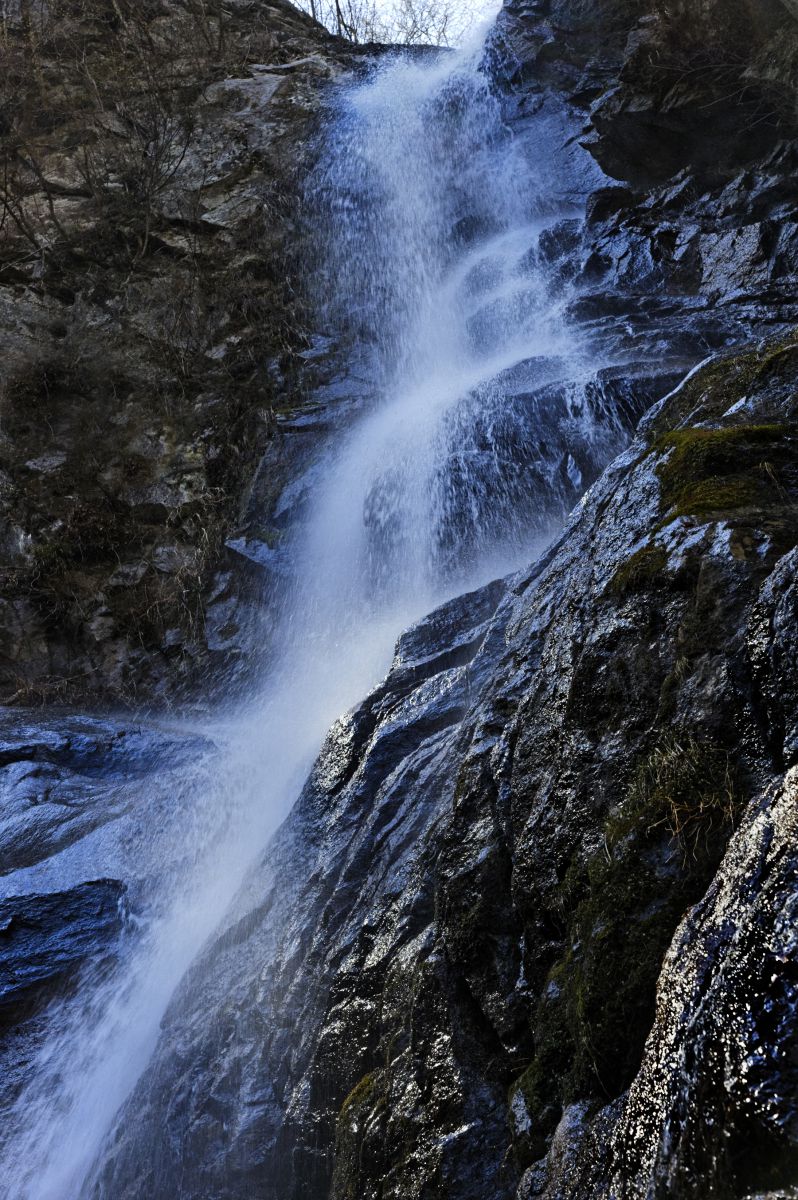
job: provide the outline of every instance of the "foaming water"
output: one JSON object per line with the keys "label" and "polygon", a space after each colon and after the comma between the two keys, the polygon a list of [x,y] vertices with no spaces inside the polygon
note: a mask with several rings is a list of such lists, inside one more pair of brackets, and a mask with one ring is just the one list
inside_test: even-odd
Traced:
{"label": "foaming water", "polygon": [[[311,196],[324,259],[318,273],[319,311],[331,330],[366,348],[380,400],[336,446],[326,448],[305,525],[293,537],[294,572],[281,598],[280,656],[255,703],[206,727],[209,744],[190,770],[143,795],[136,817],[97,838],[95,872],[138,881],[132,895],[136,919],[120,966],[93,973],[50,1017],[51,1032],[31,1064],[28,1083],[3,1121],[0,1189],[12,1200],[66,1200],[101,1193],[91,1180],[113,1121],[153,1054],[162,1018],[189,967],[221,921],[253,863],[295,798],[332,721],[366,694],[384,673],[400,630],[445,598],[523,563],[548,536],[578,492],[578,450],[604,437],[581,400],[582,363],[539,253],[540,235],[554,222],[532,168],[508,134],[481,42],[436,59],[395,59],[340,95]],[[57,859],[44,872],[43,885],[59,887]]]}

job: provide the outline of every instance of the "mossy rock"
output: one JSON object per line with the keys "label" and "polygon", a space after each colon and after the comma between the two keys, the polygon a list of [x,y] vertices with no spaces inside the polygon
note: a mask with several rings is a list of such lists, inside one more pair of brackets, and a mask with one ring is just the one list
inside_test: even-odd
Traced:
{"label": "mossy rock", "polygon": [[605,823],[603,845],[585,861],[574,858],[560,886],[559,915],[566,925],[563,954],[552,966],[534,1018],[535,1057],[509,1091],[510,1111],[520,1089],[529,1127],[514,1129],[516,1153],[523,1166],[541,1155],[564,1107],[580,1099],[602,1104],[622,1094],[636,1075],[654,1018],[656,986],[664,956],[684,911],[702,896],[727,845],[741,806],[741,795],[730,758],[724,749],[685,730],[664,735],[637,765],[622,803]]}
{"label": "mossy rock", "polygon": [[[336,1124],[334,1173],[330,1195],[335,1200],[361,1200],[363,1193],[363,1177],[379,1177],[385,1170],[386,1164],[383,1160],[384,1128],[386,1109],[384,1089],[386,1077],[384,1072],[378,1070],[366,1073],[348,1094],[341,1107]],[[376,1120],[379,1125],[376,1137],[371,1137],[366,1127],[372,1120]]]}
{"label": "mossy rock", "polygon": [[730,513],[745,508],[763,506],[773,498],[768,488],[760,481],[742,476],[729,476],[715,479],[703,480],[684,489],[675,508],[675,516],[691,516],[699,518],[708,518],[721,513]]}
{"label": "mossy rock", "polygon": [[339,1117],[343,1118],[354,1115],[363,1108],[367,1108],[379,1089],[380,1073],[372,1071],[364,1075],[345,1098],[341,1107]]}
{"label": "mossy rock", "polygon": [[668,558],[666,550],[656,543],[650,543],[637,551],[617,569],[610,582],[610,591],[622,596],[630,592],[643,591],[662,581]]}
{"label": "mossy rock", "polygon": [[654,440],[682,424],[719,421],[733,405],[754,391],[765,387],[777,380],[791,381],[798,370],[798,334],[792,333],[768,343],[716,357],[687,379],[652,421],[651,430]]}
{"label": "mossy rock", "polygon": [[760,509],[781,506],[789,502],[796,483],[794,471],[798,446],[798,430],[793,424],[764,424],[760,425],[738,425],[720,429],[692,428],[679,430],[660,436],[653,449],[662,457],[657,466],[663,505],[670,516],[688,516],[704,519],[749,508]]}

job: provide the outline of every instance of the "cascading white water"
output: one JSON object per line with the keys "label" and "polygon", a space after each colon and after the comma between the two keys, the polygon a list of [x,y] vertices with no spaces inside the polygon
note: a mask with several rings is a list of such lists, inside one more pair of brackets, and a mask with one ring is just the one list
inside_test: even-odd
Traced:
{"label": "cascading white water", "polygon": [[54,890],[75,879],[108,875],[132,880],[137,926],[131,933],[124,963],[110,974],[85,979],[78,995],[51,1013],[50,1034],[30,1068],[29,1083],[3,1121],[0,1190],[11,1200],[73,1200],[86,1194],[86,1181],[115,1117],[152,1055],[161,1019],[187,969],[218,925],[259,852],[297,794],[328,727],[385,673],[398,632],[443,598],[523,563],[563,514],[563,472],[578,471],[571,450],[535,429],[536,406],[523,398],[559,385],[559,439],[598,437],[572,383],[583,371],[536,254],[539,234],[553,219],[534,168],[509,137],[484,65],[484,47],[474,45],[444,57],[396,58],[342,94],[313,190],[314,216],[329,253],[318,281],[323,318],[367,348],[380,401],[338,445],[328,447],[308,505],[310,515],[293,540],[295,572],[283,598],[279,658],[255,703],[204,730],[215,744],[187,775],[142,798],[135,814],[47,865],[33,880],[40,890]]}

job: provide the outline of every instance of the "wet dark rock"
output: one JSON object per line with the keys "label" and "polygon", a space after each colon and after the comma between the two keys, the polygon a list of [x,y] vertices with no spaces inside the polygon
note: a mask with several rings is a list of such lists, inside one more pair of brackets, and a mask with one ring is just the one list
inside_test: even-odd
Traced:
{"label": "wet dark rock", "polygon": [[208,750],[208,741],[180,731],[130,725],[86,717],[65,717],[43,721],[41,714],[8,709],[0,718],[0,878],[44,861],[98,829],[140,807],[142,789],[157,773],[178,773]]}
{"label": "wet dark rock", "polygon": [[[725,53],[728,15],[751,21],[732,0],[706,0],[683,14],[685,38],[670,40],[665,9],[651,3],[520,0],[507,6],[502,31],[518,57],[507,110],[519,137],[563,102],[588,123],[587,146],[619,186],[593,183],[585,220],[570,217],[545,232],[538,250],[585,341],[614,361],[580,393],[580,403],[621,423],[607,430],[620,447],[649,405],[635,441],[594,484],[551,549],[526,573],[447,606],[401,639],[391,673],[370,698],[334,726],[300,801],[221,930],[173,1002],[154,1061],[119,1121],[92,1185],[95,1197],[237,1196],[401,1200],[408,1197],[704,1200],[788,1194],[796,1182],[795,972],[792,940],[796,675],[795,320],[794,176],[789,114],[772,108],[756,146],[748,134],[752,105],[770,104],[793,70],[795,24],[787,6],[766,3],[752,36],[752,93],[709,118],[722,86],[713,63],[677,87],[655,71],[658,54],[676,72],[702,39],[711,54]],[[506,460],[523,462],[531,425],[578,448],[578,434],[562,434],[570,400],[553,363],[530,362],[507,373]],[[569,454],[556,481],[565,509],[595,477],[601,448]],[[248,538],[234,552],[269,554]]]}
{"label": "wet dark rock", "polygon": [[[796,853],[798,742],[798,478],[794,112],[782,104],[796,61],[795,5],[708,0],[661,5],[653,0],[512,0],[501,23],[516,57],[507,86],[508,117],[521,140],[537,118],[568,110],[610,181],[584,171],[572,195],[592,190],[584,219],[572,216],[548,229],[538,248],[587,348],[598,346],[610,363],[579,392],[579,403],[607,421],[604,446],[585,446],[556,363],[532,361],[507,372],[503,456],[529,474],[541,456],[529,451],[530,427],[564,445],[557,476],[545,482],[566,510],[592,481],[555,543],[527,571],[446,605],[400,638],[391,672],[373,693],[334,725],[298,803],[171,1004],[153,1060],[119,1118],[86,1194],[109,1200],[239,1198],[270,1200],[513,1200],[780,1200],[795,1193],[798,1176]],[[360,379],[340,377],[323,341],[302,351],[318,385],[319,407],[287,405],[276,421],[295,438],[296,453],[276,439],[267,446],[212,591],[210,638],[235,654],[244,646],[238,559],[250,570],[252,611],[259,569],[283,569],[283,535],[302,508],[316,462],[312,438],[364,400]],[[283,85],[251,68],[216,94],[251,130],[253,105],[279,97]],[[59,748],[24,740],[3,769],[59,768]],[[238,221],[224,186],[202,220],[232,236]],[[729,100],[730,60],[734,45],[746,44],[746,88]],[[131,484],[128,493],[150,515],[174,493]],[[112,588],[136,588],[136,559],[125,557]],[[156,559],[165,574],[182,561],[178,547],[161,545]],[[626,444],[632,442],[600,476],[600,460]]]}
{"label": "wet dark rock", "polygon": [[588,198],[577,268],[568,267],[578,284],[569,309],[576,321],[584,321],[604,353],[615,338],[619,352],[641,357],[656,342],[669,353],[698,359],[729,344],[788,327],[798,319],[795,303],[795,115],[792,101],[798,51],[798,22],[793,7],[775,0],[753,7],[740,0],[710,0],[665,6],[654,0],[612,0],[596,6],[567,0],[507,4],[499,25],[518,61],[522,79],[516,86],[550,109],[556,96],[585,127],[583,142],[609,176]]}
{"label": "wet dark rock", "polygon": [[22,1020],[74,976],[79,969],[89,962],[97,964],[114,953],[127,919],[124,884],[113,880],[101,880],[83,884],[69,891],[45,895],[21,896],[0,900],[0,1023],[5,1028]]}
{"label": "wet dark rock", "polygon": [[[515,1196],[610,1196],[623,1178],[626,1195],[703,1196],[703,1179],[730,1179],[734,1188],[763,1186],[744,1149],[760,1145],[763,1162],[789,1162],[793,1133],[790,851],[795,665],[784,640],[791,621],[798,481],[792,466],[791,342],[734,354],[705,368],[652,410],[638,439],[589,492],[561,538],[529,573],[450,605],[404,637],[385,684],[333,729],[303,796],[225,928],[173,1005],[154,1064],[122,1116],[94,1195],[136,1196],[143,1146],[156,1147],[146,1184],[149,1196],[170,1196],[179,1177],[185,1195],[333,1196]],[[761,476],[762,451],[745,450],[767,428],[777,485]],[[189,1162],[176,1152],[183,1130],[197,1138]],[[690,454],[690,474],[679,482],[680,456]],[[237,1045],[235,1080],[226,1056]],[[244,1102],[248,1122],[234,1124]]]}
{"label": "wet dark rock", "polygon": [[586,214],[586,222],[587,226],[601,225],[620,212],[634,204],[634,195],[628,188],[620,187],[609,187],[600,189],[592,194],[588,203]]}

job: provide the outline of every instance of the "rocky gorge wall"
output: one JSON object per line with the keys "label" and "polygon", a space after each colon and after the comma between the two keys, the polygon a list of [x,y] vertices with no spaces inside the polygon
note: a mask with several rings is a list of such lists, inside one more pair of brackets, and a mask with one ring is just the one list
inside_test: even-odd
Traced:
{"label": "rocky gorge wall", "polygon": [[[305,232],[300,186],[323,93],[354,52],[286,2],[116,4],[85,1],[3,8],[0,227],[0,500],[3,584],[0,605],[0,697],[6,702],[169,703],[229,679],[271,627],[262,598],[282,530],[271,522],[277,498],[302,461],[314,424],[293,421],[318,373],[309,358],[310,334],[299,266]],[[323,423],[316,400],[315,429]]]}
{"label": "rocky gorge wall", "polygon": [[[8,6],[4,20],[2,287],[4,356],[2,384],[3,585],[0,664],[5,701],[78,700],[167,704],[230,682],[270,635],[269,587],[293,513],[279,498],[308,462],[308,449],[358,402],[358,384],[339,378],[327,402],[319,385],[341,375],[333,344],[314,335],[302,260],[311,214],[301,214],[302,181],[314,152],[311,132],[331,81],[354,66],[354,51],[288,5],[234,4],[222,13],[193,3],[123,7],[87,0],[42,8],[31,23],[24,7]],[[790,190],[793,69],[789,9],[780,0],[664,7],[643,3],[586,4],[526,1],[506,7],[506,43],[519,68],[513,81],[519,133],[545,95],[556,95],[587,122],[585,140],[601,167],[619,184],[592,205],[593,252],[581,261],[587,292],[578,320],[591,321],[590,294],[616,287],[626,312],[636,291],[640,346],[650,346],[650,322],[681,321],[688,297],[703,311],[703,327],[668,340],[684,361],[761,321],[786,319],[795,252]],[[721,325],[702,298],[729,311]],[[744,311],[744,297],[754,295],[758,310]],[[670,312],[662,294],[680,297]],[[559,251],[569,255],[568,229]]]}
{"label": "rocky gorge wall", "polygon": [[93,1195],[104,1196],[187,1195],[349,1196],[751,1196],[794,1182],[794,905],[795,579],[795,344],[792,340],[704,367],[650,416],[636,441],[589,494],[556,546],[529,573],[452,603],[403,638],[385,684],[333,730],[302,798],[215,944],[188,979],[164,1026],[161,1047],[121,1121]]}
{"label": "rocky gorge wall", "polygon": [[[585,141],[612,178],[588,200],[586,221],[565,221],[549,238],[549,253],[576,282],[573,319],[629,359],[654,344],[668,365],[696,369],[645,417],[635,440],[585,497],[557,542],[531,570],[449,604],[402,638],[386,682],[333,729],[299,803],[167,1017],[157,1055],[125,1112],[94,1183],[94,1196],[209,1196],[428,1198],[788,1197],[796,1188],[795,895],[796,506],[794,112],[788,103],[798,32],[790,6],[716,2],[684,9],[649,4],[511,3],[501,21],[518,63],[507,101],[520,138],[552,97],[584,115]],[[747,45],[734,91],[723,53],[739,50]]]}
{"label": "rocky gorge wall", "polygon": [[[700,0],[691,5],[518,0],[500,18],[512,68],[502,74],[509,123],[522,140],[547,106],[566,106],[608,178],[588,199],[585,216],[563,220],[544,240],[551,266],[573,287],[570,314],[588,341],[613,350],[636,412],[658,397],[630,445],[587,494],[552,547],[527,571],[452,602],[403,635],[387,680],[333,728],[300,800],[167,1013],[154,1059],[120,1118],[88,1193],[97,1197],[450,1198],[783,1198],[797,1185],[795,1054],[796,589],[796,239],[792,86],[798,26],[790,4]],[[79,959],[87,902],[99,956],[111,954],[121,919],[112,884],[68,899],[63,972]],[[92,780],[107,769],[105,733],[81,727],[70,732],[75,769]],[[13,739],[7,764],[31,759],[66,777],[69,743],[35,747],[33,735]],[[9,1027],[57,974],[57,961],[8,1002]],[[136,787],[139,743],[125,741],[125,768]],[[75,820],[106,819],[85,804]],[[47,918],[33,902],[27,924]]]}

